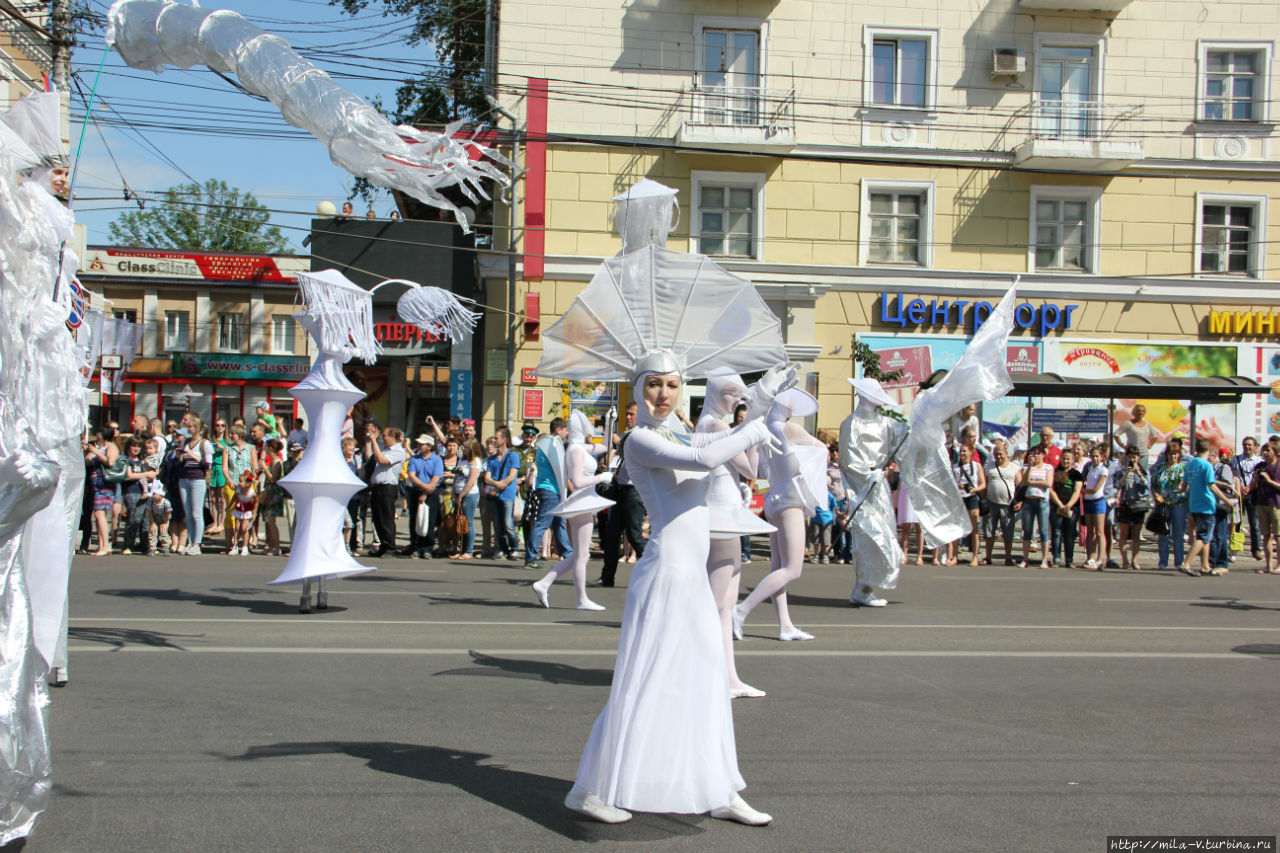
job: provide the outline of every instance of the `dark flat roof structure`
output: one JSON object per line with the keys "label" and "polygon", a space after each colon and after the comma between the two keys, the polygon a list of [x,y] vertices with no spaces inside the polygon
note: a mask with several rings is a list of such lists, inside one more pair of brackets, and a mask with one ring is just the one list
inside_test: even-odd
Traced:
{"label": "dark flat roof structure", "polygon": [[[1187,400],[1197,403],[1238,403],[1245,394],[1266,394],[1271,388],[1246,377],[1155,377],[1130,374],[1100,379],[1086,379],[1067,377],[1052,373],[1014,375],[1010,396],[1029,397],[1114,399],[1118,397],[1125,398]],[[921,390],[934,386],[946,375],[947,371],[938,369],[920,384]]]}

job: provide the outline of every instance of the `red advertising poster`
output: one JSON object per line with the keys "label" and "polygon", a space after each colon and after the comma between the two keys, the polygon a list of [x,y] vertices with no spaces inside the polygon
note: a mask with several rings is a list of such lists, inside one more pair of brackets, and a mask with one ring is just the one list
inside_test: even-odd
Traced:
{"label": "red advertising poster", "polygon": [[1039,347],[1035,345],[1009,345],[1006,351],[1006,366],[1011,376],[1040,373],[1039,362]]}
{"label": "red advertising poster", "polygon": [[933,370],[931,348],[927,345],[920,345],[879,350],[875,351],[880,360],[880,369],[886,372],[899,371],[903,374],[895,380],[882,382],[885,389],[896,389],[917,386],[930,376]]}
{"label": "red advertising poster", "polygon": [[523,401],[523,418],[536,420],[541,419],[543,410],[543,389],[525,389]]}

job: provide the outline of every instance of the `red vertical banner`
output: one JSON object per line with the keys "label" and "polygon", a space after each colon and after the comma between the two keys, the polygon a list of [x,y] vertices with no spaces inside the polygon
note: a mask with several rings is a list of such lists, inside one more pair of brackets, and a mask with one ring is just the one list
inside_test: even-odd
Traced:
{"label": "red vertical banner", "polygon": [[548,109],[548,80],[541,78],[528,78],[526,117],[526,180],[524,207],[524,279],[530,281],[541,280],[544,274],[545,256],[546,196],[546,144]]}

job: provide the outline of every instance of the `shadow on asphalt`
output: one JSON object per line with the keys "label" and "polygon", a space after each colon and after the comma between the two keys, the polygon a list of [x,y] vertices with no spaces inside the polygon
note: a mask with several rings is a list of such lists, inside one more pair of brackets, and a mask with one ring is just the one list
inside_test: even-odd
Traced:
{"label": "shadow on asphalt", "polygon": [[353,583],[384,582],[425,583],[441,583],[445,581],[437,579],[410,577],[383,574],[375,572],[357,575],[349,578],[345,578],[344,581]]}
{"label": "shadow on asphalt", "polygon": [[70,639],[89,641],[122,648],[126,646],[143,646],[181,650],[186,650],[184,646],[171,641],[175,639],[198,639],[204,635],[176,635],[139,629],[95,627],[70,627],[67,634]]}
{"label": "shadow on asphalt", "polygon": [[484,764],[492,755],[438,747],[392,742],[358,742],[322,741],[318,742],[290,742],[252,747],[242,756],[219,756],[234,761],[244,761],[330,754],[346,755],[366,761],[369,769],[421,781],[448,785],[498,806],[571,840],[594,842],[623,841],[634,842],[657,841],[702,833],[699,816],[637,814],[634,820],[622,825],[599,824],[564,808],[563,800],[571,785],[566,780],[514,770],[498,764]]}
{"label": "shadow on asphalt", "polygon": [[1190,606],[1195,607],[1210,608],[1243,611],[1253,611],[1257,610],[1272,611],[1280,611],[1280,607],[1256,605],[1236,598],[1226,597],[1217,598],[1213,597],[1202,597],[1201,601],[1191,603]]}
{"label": "shadow on asphalt", "polygon": [[448,604],[464,604],[497,607],[513,607],[527,609],[531,608],[541,610],[545,608],[535,601],[511,601],[472,597],[422,595],[421,597],[429,601],[431,605]]}
{"label": "shadow on asphalt", "polygon": [[484,676],[538,680],[554,684],[607,687],[611,685],[613,669],[583,669],[560,663],[502,658],[469,651],[472,660],[477,666],[453,669],[439,672],[434,675]]}
{"label": "shadow on asphalt", "polygon": [[[292,597],[286,601],[262,599],[239,599],[228,596],[174,589],[99,589],[96,594],[109,595],[133,599],[148,598],[161,601],[184,602],[194,603],[202,606],[240,608],[254,614],[271,615],[298,614],[298,604]],[[331,605],[323,613],[333,614],[344,612],[348,608]],[[235,594],[253,594],[254,590],[237,590]],[[259,595],[268,591],[260,590]]]}
{"label": "shadow on asphalt", "polygon": [[1280,660],[1280,644],[1264,643],[1256,643],[1233,647],[1232,651],[1237,653],[1256,656],[1271,659]]}

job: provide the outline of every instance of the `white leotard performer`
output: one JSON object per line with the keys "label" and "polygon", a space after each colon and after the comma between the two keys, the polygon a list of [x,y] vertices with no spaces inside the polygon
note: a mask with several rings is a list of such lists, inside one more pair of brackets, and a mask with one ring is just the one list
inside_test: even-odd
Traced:
{"label": "white leotard performer", "polygon": [[620,822],[631,818],[627,809],[667,813],[710,813],[714,817],[752,824],[768,823],[772,818],[749,807],[737,792],[746,786],[738,770],[728,683],[718,613],[705,570],[709,548],[708,472],[753,447],[771,441],[767,428],[758,419],[730,431],[678,436],[666,425],[678,402],[681,386],[678,360],[660,350],[641,357],[636,368],[637,427],[626,438],[622,452],[629,474],[649,513],[652,534],[643,556],[633,569],[622,622],[615,672],[608,701],[593,727],[566,805],[601,821]]}
{"label": "white leotard performer", "polygon": [[734,636],[741,639],[743,623],[752,609],[767,598],[773,598],[779,626],[779,639],[783,641],[811,640],[814,636],[797,628],[791,620],[786,595],[787,586],[802,575],[807,520],[812,516],[820,502],[826,502],[826,447],[797,424],[786,422],[792,414],[805,414],[816,411],[816,399],[802,391],[791,389],[775,399],[766,418],[770,432],[783,443],[783,452],[766,452],[765,461],[770,490],[765,503],[765,516],[777,529],[771,535],[771,571],[742,603],[736,606],[732,615]]}
{"label": "white leotard performer", "polygon": [[[739,537],[745,534],[769,534],[775,529],[746,508],[743,495],[737,483],[737,474],[749,479],[755,477],[759,454],[753,448],[711,471],[707,499],[710,516],[711,539],[707,567],[708,577],[720,614],[731,698],[762,698],[766,693],[743,682],[738,675],[733,651],[732,612],[738,598],[741,564],[741,549]],[[747,386],[737,374],[709,378],[703,411],[696,426],[696,432],[715,434],[729,430],[726,418],[747,394]]]}
{"label": "white leotard performer", "polygon": [[566,519],[568,536],[572,549],[570,556],[564,558],[541,579],[533,584],[534,593],[543,607],[549,607],[548,591],[558,577],[571,572],[578,598],[577,610],[602,610],[606,608],[590,600],[586,591],[586,568],[589,556],[593,516],[615,502],[597,494],[594,485],[609,481],[612,477],[611,472],[595,473],[597,466],[595,456],[604,454],[604,446],[591,444],[587,440],[593,431],[590,421],[581,411],[573,410],[569,419],[569,444],[565,456],[565,476],[558,478],[561,483],[567,480],[572,492],[551,512]]}

